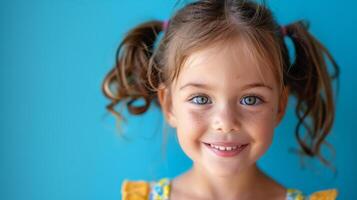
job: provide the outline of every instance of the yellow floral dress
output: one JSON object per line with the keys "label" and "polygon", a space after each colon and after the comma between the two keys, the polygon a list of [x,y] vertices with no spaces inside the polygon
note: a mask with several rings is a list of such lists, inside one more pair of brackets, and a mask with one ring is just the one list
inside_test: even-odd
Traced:
{"label": "yellow floral dress", "polygon": [[[124,180],[121,190],[122,194],[122,200],[169,200],[170,188],[170,181],[168,178],[164,178],[157,181],[148,182],[146,181],[132,181]],[[308,196],[304,196],[302,192],[296,189],[287,189],[287,195],[286,200],[335,200],[337,196],[337,190],[333,189],[315,192]]]}

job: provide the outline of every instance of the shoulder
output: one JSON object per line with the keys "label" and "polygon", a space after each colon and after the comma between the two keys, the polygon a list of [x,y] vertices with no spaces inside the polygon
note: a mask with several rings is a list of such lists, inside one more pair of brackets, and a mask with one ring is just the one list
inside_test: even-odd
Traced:
{"label": "shoulder", "polygon": [[161,179],[156,181],[152,181],[136,180],[137,181],[129,180],[123,180],[121,188],[122,200],[168,200],[170,189],[170,180],[167,178],[163,178]]}
{"label": "shoulder", "polygon": [[305,196],[300,190],[296,189],[288,189],[287,192],[287,200],[334,200],[337,198],[338,192],[336,189],[330,189],[317,191],[312,193],[312,194]]}
{"label": "shoulder", "polygon": [[325,190],[319,191],[312,193],[309,197],[310,200],[335,200],[337,198],[338,192],[336,189],[328,189],[330,190]]}

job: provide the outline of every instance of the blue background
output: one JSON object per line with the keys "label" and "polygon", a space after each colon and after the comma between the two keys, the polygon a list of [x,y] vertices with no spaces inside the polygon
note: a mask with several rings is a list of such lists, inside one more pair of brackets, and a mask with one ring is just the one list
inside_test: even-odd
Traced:
{"label": "blue background", "polygon": [[[0,85],[1,89],[0,132],[0,199],[9,200],[29,199],[33,200],[86,199],[120,199],[120,184],[124,178],[153,180],[163,176],[174,177],[188,168],[191,163],[181,151],[171,129],[166,147],[162,145],[162,129],[163,119],[159,110],[153,106],[147,114],[137,117],[126,115],[130,121],[123,128],[128,140],[121,139],[116,131],[114,118],[106,112],[105,107],[108,102],[101,93],[101,82],[114,63],[114,57],[117,46],[127,31],[137,24],[149,19],[168,19],[174,10],[175,0],[135,1],[123,0],[119,1],[109,0],[100,1],[68,0],[59,1],[49,0],[0,0]],[[298,147],[294,137],[294,128],[296,121],[294,114],[294,99],[290,99],[290,104],[285,118],[276,131],[276,136],[273,145],[259,163],[269,174],[287,187],[300,189],[307,193],[321,189],[335,187],[339,189],[341,199],[355,199],[357,191],[352,189],[357,182],[357,158],[355,151],[357,136],[355,129],[357,108],[355,103],[357,80],[354,76],[357,72],[356,65],[356,2],[351,0],[340,1],[324,0],[270,0],[270,5],[279,22],[286,24],[302,18],[309,19],[311,23],[311,31],[329,48],[341,67],[340,91],[337,103],[336,122],[328,139],[335,147],[337,153],[334,163],[338,170],[337,176],[317,162],[311,162],[305,170],[299,166],[299,157],[289,152],[290,148]]]}

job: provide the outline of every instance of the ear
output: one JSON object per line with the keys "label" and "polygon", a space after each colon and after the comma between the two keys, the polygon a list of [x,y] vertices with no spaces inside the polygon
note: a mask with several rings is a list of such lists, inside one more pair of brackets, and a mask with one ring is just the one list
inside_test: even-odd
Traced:
{"label": "ear", "polygon": [[285,85],[279,100],[278,111],[277,115],[276,122],[275,126],[279,126],[278,125],[281,121],[283,117],[284,117],[288,102],[289,91],[289,87],[286,86]]}
{"label": "ear", "polygon": [[166,121],[168,122],[171,127],[176,128],[177,123],[176,122],[176,118],[173,111],[172,107],[172,103],[171,94],[168,88],[164,86],[160,85],[160,86],[157,93],[159,102],[163,113]]}

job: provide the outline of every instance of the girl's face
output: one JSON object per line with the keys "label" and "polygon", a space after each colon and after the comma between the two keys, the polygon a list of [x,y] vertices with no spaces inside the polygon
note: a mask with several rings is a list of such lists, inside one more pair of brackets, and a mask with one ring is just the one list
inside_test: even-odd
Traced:
{"label": "girl's face", "polygon": [[177,80],[171,85],[171,94],[163,90],[159,91],[159,99],[166,117],[170,125],[177,129],[177,138],[183,150],[193,161],[194,165],[211,173],[225,176],[235,174],[253,164],[265,153],[272,142],[274,130],[284,113],[287,100],[286,95],[281,98],[277,83],[272,71],[268,67],[258,66],[252,62],[242,48],[231,49],[220,46],[205,49],[192,54],[183,67]]}

